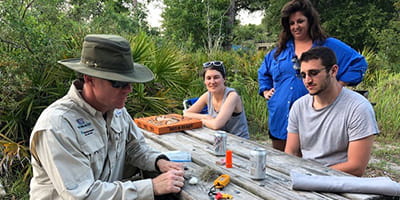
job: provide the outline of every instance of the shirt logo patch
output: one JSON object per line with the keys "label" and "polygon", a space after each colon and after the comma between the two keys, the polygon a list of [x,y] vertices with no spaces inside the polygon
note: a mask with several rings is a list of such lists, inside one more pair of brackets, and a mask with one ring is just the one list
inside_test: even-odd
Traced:
{"label": "shirt logo patch", "polygon": [[79,125],[80,125],[84,124],[84,120],[85,119],[81,118],[76,120]]}
{"label": "shirt logo patch", "polygon": [[120,116],[122,114],[122,110],[120,109],[116,109],[114,113],[115,113],[116,116]]}
{"label": "shirt logo patch", "polygon": [[78,118],[80,119],[76,119],[77,125],[77,127],[82,135],[86,136],[90,135],[94,133],[94,129],[92,127],[91,122],[88,122],[83,119],[84,118]]}

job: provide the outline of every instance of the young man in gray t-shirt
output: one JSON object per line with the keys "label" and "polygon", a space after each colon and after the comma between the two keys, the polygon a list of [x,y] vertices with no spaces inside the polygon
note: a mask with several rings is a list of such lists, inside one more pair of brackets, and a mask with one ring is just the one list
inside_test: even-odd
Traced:
{"label": "young man in gray t-shirt", "polygon": [[301,65],[301,75],[304,83],[309,93],[296,101],[290,111],[289,117],[287,142],[285,152],[289,154],[316,161],[326,166],[358,176],[362,176],[368,163],[375,134],[379,133],[374,111],[368,100],[359,94],[343,87],[336,79],[338,68],[335,55],[331,49],[324,47],[316,47],[302,54],[300,61]]}

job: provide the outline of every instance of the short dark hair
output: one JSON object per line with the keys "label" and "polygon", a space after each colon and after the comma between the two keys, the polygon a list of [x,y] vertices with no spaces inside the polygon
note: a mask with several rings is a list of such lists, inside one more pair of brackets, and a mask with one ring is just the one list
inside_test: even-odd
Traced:
{"label": "short dark hair", "polygon": [[225,80],[226,76],[226,69],[224,65],[222,64],[219,66],[211,65],[210,67],[204,68],[203,67],[202,74],[203,79],[205,79],[205,74],[207,70],[215,70],[219,71],[222,75]]}
{"label": "short dark hair", "polygon": [[336,56],[334,51],[327,47],[323,47],[322,46],[318,47],[315,47],[305,52],[301,55],[300,62],[300,66],[303,61],[308,61],[316,59],[321,59],[321,62],[327,71],[329,71],[333,65],[337,64],[337,61]]}
{"label": "short dark hair", "polygon": [[80,81],[84,82],[84,74],[76,71],[75,73],[76,77],[76,79],[80,80]]}

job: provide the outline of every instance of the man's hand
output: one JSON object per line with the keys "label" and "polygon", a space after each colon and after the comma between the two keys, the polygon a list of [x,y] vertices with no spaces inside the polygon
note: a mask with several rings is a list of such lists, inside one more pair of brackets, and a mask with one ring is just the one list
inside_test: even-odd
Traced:
{"label": "man's hand", "polygon": [[157,165],[160,171],[163,172],[167,172],[171,170],[175,170],[184,172],[183,171],[183,167],[182,163],[179,163],[168,161],[164,159],[160,159],[157,161]]}
{"label": "man's hand", "polygon": [[275,91],[275,90],[276,89],[272,88],[269,90],[265,90],[263,93],[264,96],[266,100],[268,100],[274,95]]}
{"label": "man's hand", "polygon": [[183,176],[184,172],[179,170],[169,170],[169,171],[162,174],[153,179],[152,180],[154,195],[161,195],[171,193],[177,193],[181,191],[181,189],[184,185],[184,180]]}

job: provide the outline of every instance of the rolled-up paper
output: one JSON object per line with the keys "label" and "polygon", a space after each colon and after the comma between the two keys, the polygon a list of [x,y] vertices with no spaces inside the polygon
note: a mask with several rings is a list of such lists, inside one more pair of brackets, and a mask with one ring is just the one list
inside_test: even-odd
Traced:
{"label": "rolled-up paper", "polygon": [[308,175],[293,171],[292,170],[290,174],[292,182],[292,189],[297,190],[306,190],[323,192],[327,192],[346,193],[344,192],[353,193],[378,194],[390,196],[400,196],[400,183],[393,181],[387,177],[381,177],[369,178],[365,177],[343,176],[324,176]]}

